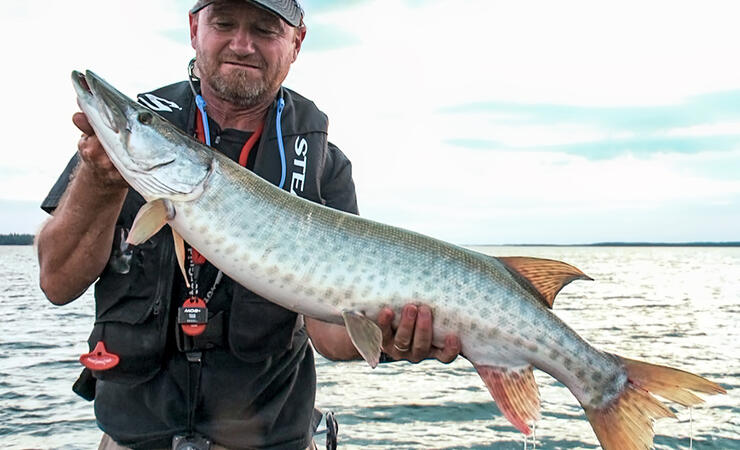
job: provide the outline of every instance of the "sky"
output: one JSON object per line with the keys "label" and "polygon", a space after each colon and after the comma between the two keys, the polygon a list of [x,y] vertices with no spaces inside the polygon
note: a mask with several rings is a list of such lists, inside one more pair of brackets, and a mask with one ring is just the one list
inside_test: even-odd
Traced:
{"label": "sky", "polygon": [[[329,137],[351,158],[361,214],[366,217],[460,244],[583,243],[622,241],[740,241],[740,61],[738,54],[740,1],[587,1],[405,0],[305,0],[307,38],[285,85],[314,100],[330,118]],[[0,84],[4,89],[0,126],[5,143],[0,168],[0,233],[35,233],[46,215],[37,208],[75,150],[79,133],[70,121],[76,106],[69,72],[90,68],[129,96],[186,78],[186,64],[194,54],[188,39],[187,10],[195,0],[75,0],[29,0],[5,4],[0,19],[0,39],[5,70],[0,73]]]}

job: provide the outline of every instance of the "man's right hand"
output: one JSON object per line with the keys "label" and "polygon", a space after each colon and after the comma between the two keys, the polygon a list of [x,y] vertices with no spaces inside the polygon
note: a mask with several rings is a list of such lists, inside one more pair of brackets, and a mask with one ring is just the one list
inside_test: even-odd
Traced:
{"label": "man's right hand", "polygon": [[89,170],[91,175],[100,182],[101,187],[116,189],[124,188],[128,186],[126,182],[110,160],[98,138],[84,113],[80,112],[74,114],[72,120],[77,127],[83,133],[78,143],[78,151],[81,161],[86,165],[82,170]]}
{"label": "man's right hand", "polygon": [[60,305],[72,301],[93,283],[106,266],[111,250],[116,222],[128,192],[128,185],[110,160],[86,117],[83,113],[75,113],[72,118],[73,122],[83,133],[78,143],[79,162],[69,183],[51,218],[47,221],[37,235],[36,242],[39,260],[41,288],[52,303]]}

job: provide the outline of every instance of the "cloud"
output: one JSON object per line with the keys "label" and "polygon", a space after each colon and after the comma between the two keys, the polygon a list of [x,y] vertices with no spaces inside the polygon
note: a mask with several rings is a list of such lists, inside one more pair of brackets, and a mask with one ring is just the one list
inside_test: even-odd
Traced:
{"label": "cloud", "polygon": [[456,121],[467,121],[477,124],[478,128],[464,127],[458,130],[459,135],[444,141],[452,145],[484,150],[516,149],[522,151],[550,151],[578,155],[593,159],[606,159],[625,154],[641,157],[656,153],[696,153],[710,151],[730,151],[740,149],[740,89],[724,92],[716,92],[690,97],[677,104],[645,106],[590,106],[547,104],[521,104],[505,102],[480,102],[442,108],[439,114],[454,117]]}
{"label": "cloud", "polygon": [[731,151],[740,149],[740,130],[736,135],[698,136],[680,136],[664,135],[640,136],[630,135],[626,137],[613,136],[608,138],[584,142],[575,142],[553,145],[545,145],[517,146],[494,140],[458,139],[447,139],[446,143],[453,145],[482,150],[499,150],[503,149],[525,151],[550,151],[583,156],[590,159],[608,159],[627,154],[642,157],[656,153],[697,153],[709,151]]}
{"label": "cloud", "polygon": [[0,82],[4,87],[4,107],[0,112],[0,123],[4,124],[7,154],[12,154],[12,158],[4,158],[1,166],[16,175],[0,184],[0,199],[41,201],[75,150],[80,133],[71,123],[71,114],[78,110],[70,79],[71,70],[92,69],[129,95],[183,78],[191,52],[186,38],[179,45],[163,35],[162,30],[187,20],[187,10],[177,11],[172,2],[154,2],[143,0],[120,2],[102,2],[87,0],[70,3],[50,0],[32,0],[0,17],[0,40],[8,44],[3,47],[3,60],[12,62],[12,67],[0,72]]}
{"label": "cloud", "polygon": [[[367,216],[459,242],[573,242],[662,239],[689,240],[737,240],[738,219],[738,136],[740,88],[740,59],[731,57],[740,38],[740,5],[732,1],[712,1],[710,5],[667,1],[598,3],[585,0],[508,2],[485,0],[383,1],[305,1],[309,37],[285,84],[312,99],[330,116],[330,139],[352,158],[361,211]],[[0,198],[39,203],[75,150],[79,134],[68,120],[76,107],[68,73],[74,68],[91,68],[129,95],[185,78],[185,67],[193,52],[187,39],[186,14],[193,1],[132,0],[124,2],[30,0],[10,3],[0,20],[0,39],[7,43],[3,56],[14,68],[0,73],[8,107],[1,112],[7,156],[0,165]]]}
{"label": "cloud", "polygon": [[[619,7],[588,2],[471,2],[433,1],[422,3],[368,1],[346,8],[321,10],[311,17],[320,24],[327,23],[360,39],[350,47],[303,54],[287,81],[314,100],[331,117],[330,138],[352,158],[361,212],[368,217],[458,242],[582,242],[612,240],[734,240],[728,222],[737,224],[738,176],[730,169],[738,166],[737,133],[709,134],[712,124],[737,121],[740,63],[726,58],[739,31],[729,16],[738,6],[719,2],[714,10],[669,2],[621,2]],[[706,134],[687,136],[687,129],[703,126]],[[705,224],[698,211],[714,220]]]}
{"label": "cloud", "polygon": [[306,13],[306,16],[308,20],[315,14],[330,11],[328,12],[344,9],[357,7],[356,6],[366,2],[369,0],[298,0]]}
{"label": "cloud", "polygon": [[737,240],[737,221],[740,216],[740,179],[728,169],[725,177],[714,176],[714,168],[706,171],[696,169],[711,159],[713,166],[737,166],[740,152],[680,155],[656,155],[642,159],[626,156],[605,160],[594,160],[556,153],[502,151],[489,153],[459,149],[443,149],[412,165],[403,164],[382,173],[382,184],[374,183],[370,197],[386,199],[382,204],[361,205],[363,213],[370,217],[382,216],[385,220],[401,226],[457,242],[474,243],[578,243],[634,240],[651,241],[681,241],[702,240],[704,236],[711,236],[710,240]]}
{"label": "cloud", "polygon": [[[548,125],[579,124],[614,130],[646,133],[664,131],[672,128],[693,126],[716,122],[723,122],[740,119],[740,89],[721,92],[714,92],[689,97],[676,104],[654,105],[587,106],[564,104],[529,104],[506,102],[478,102],[441,108],[439,113],[494,116],[498,122],[511,124]],[[734,134],[740,134],[740,129],[736,129]]]}
{"label": "cloud", "polygon": [[736,122],[722,122],[694,125],[670,130],[665,134],[671,136],[714,136],[735,135],[740,134],[740,121]]}
{"label": "cloud", "polygon": [[304,43],[303,42],[302,52],[306,52],[332,50],[356,46],[360,41],[356,34],[347,31],[340,27],[337,27],[331,24],[318,24],[314,26],[309,26]]}

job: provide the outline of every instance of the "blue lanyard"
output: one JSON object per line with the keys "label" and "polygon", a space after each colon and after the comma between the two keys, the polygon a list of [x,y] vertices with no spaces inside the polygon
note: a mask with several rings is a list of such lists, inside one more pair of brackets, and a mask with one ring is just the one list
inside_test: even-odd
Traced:
{"label": "blue lanyard", "polygon": [[279,188],[283,189],[286,177],[286,159],[283,140],[282,136],[281,123],[281,117],[282,113],[285,103],[282,95],[278,100],[277,106],[276,121],[276,127],[278,147],[279,152],[281,160],[281,179],[279,184]]}
{"label": "blue lanyard", "polygon": [[[276,118],[276,131],[278,146],[281,162],[281,178],[278,186],[282,190],[285,182],[287,169],[286,164],[286,159],[281,124],[281,118],[285,103],[284,99],[281,91],[281,97],[277,99]],[[203,125],[205,144],[211,146],[209,125],[208,124],[208,117],[206,111],[206,103],[202,96],[196,90],[192,80],[196,79],[193,73],[195,58],[193,58],[189,64],[188,70],[190,87],[195,97],[196,106],[201,113],[201,117]]]}

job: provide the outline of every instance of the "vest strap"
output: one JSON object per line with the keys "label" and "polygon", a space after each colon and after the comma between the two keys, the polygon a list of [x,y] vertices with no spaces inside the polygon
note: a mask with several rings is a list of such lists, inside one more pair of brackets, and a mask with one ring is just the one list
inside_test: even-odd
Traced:
{"label": "vest strap", "polygon": [[187,353],[209,350],[215,348],[225,348],[228,346],[227,337],[227,332],[224,318],[225,314],[222,312],[218,312],[208,319],[208,325],[203,333],[197,336],[189,336],[185,334],[179,326],[175,327],[177,347],[180,352]]}

